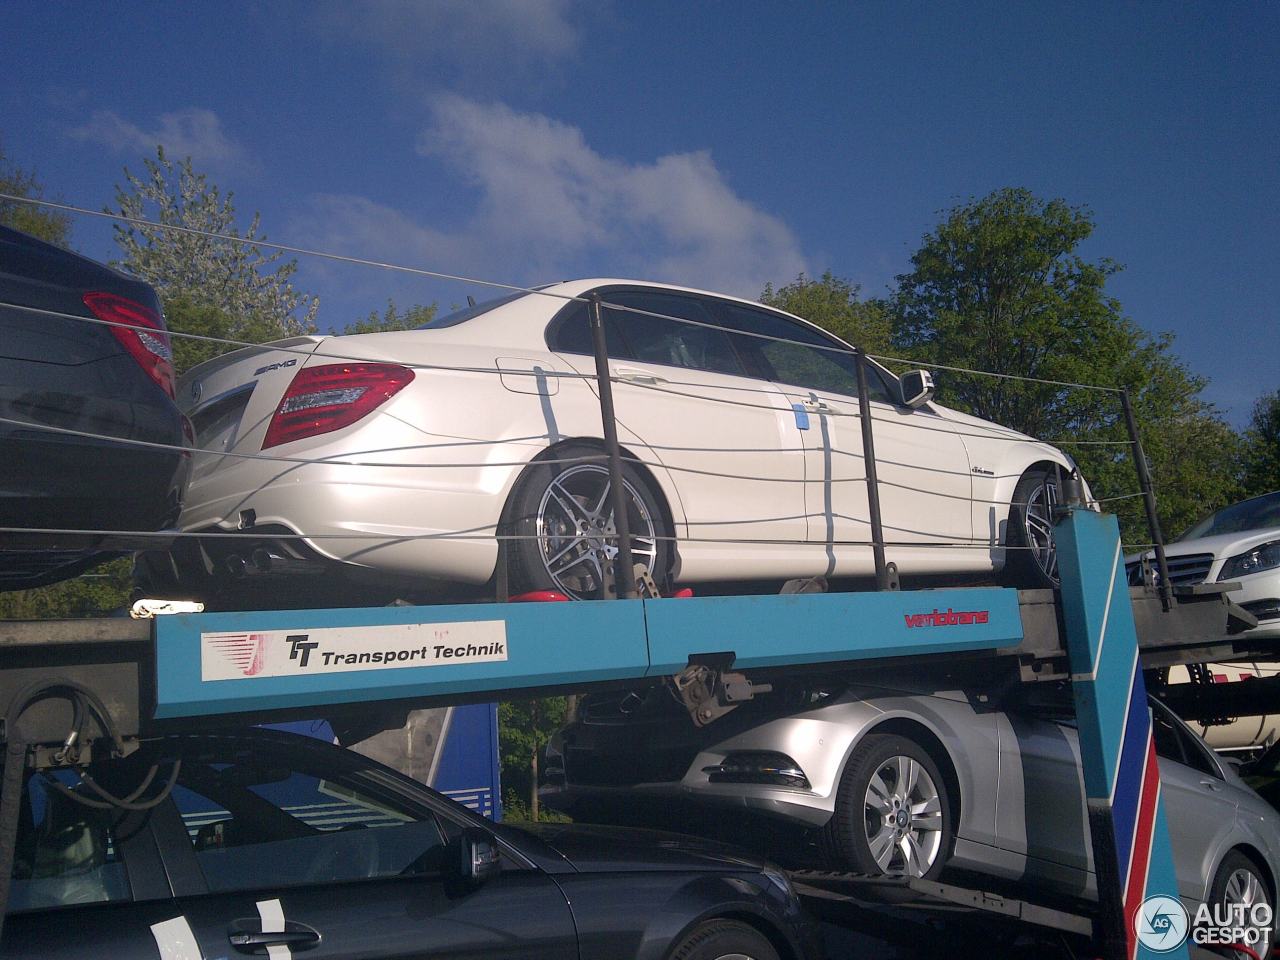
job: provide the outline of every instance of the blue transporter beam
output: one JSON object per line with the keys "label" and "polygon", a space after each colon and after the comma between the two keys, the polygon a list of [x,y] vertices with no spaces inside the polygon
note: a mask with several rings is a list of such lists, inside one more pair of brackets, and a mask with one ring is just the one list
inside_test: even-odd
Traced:
{"label": "blue transporter beam", "polygon": [[1073,508],[1055,526],[1066,636],[1076,710],[1107,960],[1187,956],[1188,917],[1179,900],[1169,836],[1163,808],[1151,715],[1139,662],[1137,638],[1116,517]]}

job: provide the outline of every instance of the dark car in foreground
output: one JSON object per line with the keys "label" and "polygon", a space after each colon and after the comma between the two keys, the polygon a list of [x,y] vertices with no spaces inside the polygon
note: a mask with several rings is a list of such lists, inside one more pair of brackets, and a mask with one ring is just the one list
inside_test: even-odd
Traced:
{"label": "dark car in foreground", "polygon": [[[176,735],[145,741],[137,753],[91,766],[89,780],[69,771],[30,776],[23,795],[17,853],[0,957],[57,960],[195,956],[290,955],[324,960],[471,957],[710,960],[725,957],[798,960],[810,956],[813,932],[784,873],[717,844],[668,834],[557,824],[526,830],[492,824],[423,785],[338,746],[279,731],[256,730],[212,735]],[[130,799],[126,809],[103,802],[103,792]]]}
{"label": "dark car in foreground", "polygon": [[186,445],[189,429],[174,402],[174,374],[169,340],[157,295],[150,286],[89,259],[8,228],[0,227],[0,527],[109,533],[0,534],[0,590],[39,586],[71,577],[105,559],[155,544],[157,539],[136,536],[170,529],[179,515],[190,466],[189,455],[180,451],[113,442],[109,437],[170,446]]}

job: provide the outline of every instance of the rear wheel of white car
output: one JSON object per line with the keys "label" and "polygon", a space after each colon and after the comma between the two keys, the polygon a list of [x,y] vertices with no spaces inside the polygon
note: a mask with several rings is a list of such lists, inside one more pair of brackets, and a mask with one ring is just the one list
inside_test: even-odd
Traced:
{"label": "rear wheel of white car", "polygon": [[1270,918],[1264,929],[1259,929],[1259,939],[1249,946],[1259,957],[1268,958],[1274,941],[1275,909],[1274,896],[1262,870],[1248,857],[1236,849],[1225,856],[1216,873],[1210,892],[1210,904],[1227,906],[1231,911],[1233,923],[1238,915],[1245,926],[1250,926],[1255,913],[1264,914],[1259,905],[1266,904],[1265,915]]}
{"label": "rear wheel of white car", "polygon": [[951,847],[953,828],[946,783],[932,757],[921,745],[903,736],[875,733],[867,735],[851,754],[841,779],[834,814],[821,837],[829,855],[851,870],[862,874],[934,878],[942,869]]}
{"label": "rear wheel of white car", "polygon": [[1005,578],[1012,587],[1056,589],[1059,585],[1057,550],[1053,527],[1053,508],[1061,501],[1056,471],[1045,467],[1034,467],[1023,474],[1015,488],[1011,503],[1006,536],[1007,554]]}
{"label": "rear wheel of white car", "polygon": [[[514,538],[508,542],[509,574],[513,592],[552,590],[562,592],[574,599],[600,599],[602,579],[611,568],[618,552],[610,474],[601,449],[587,444],[571,444],[557,449],[549,460],[531,463],[518,482],[509,503],[507,527]],[[668,571],[672,545],[658,501],[639,471],[624,461],[623,476],[633,562],[644,565],[660,583]]]}

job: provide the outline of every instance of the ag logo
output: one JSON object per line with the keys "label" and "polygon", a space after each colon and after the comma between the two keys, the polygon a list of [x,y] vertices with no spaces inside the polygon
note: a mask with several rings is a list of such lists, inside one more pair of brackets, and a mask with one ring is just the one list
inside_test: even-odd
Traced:
{"label": "ag logo", "polygon": [[1188,914],[1178,899],[1168,896],[1159,895],[1145,898],[1135,917],[1135,931],[1138,942],[1153,953],[1165,953],[1177,949],[1186,941],[1189,925]]}

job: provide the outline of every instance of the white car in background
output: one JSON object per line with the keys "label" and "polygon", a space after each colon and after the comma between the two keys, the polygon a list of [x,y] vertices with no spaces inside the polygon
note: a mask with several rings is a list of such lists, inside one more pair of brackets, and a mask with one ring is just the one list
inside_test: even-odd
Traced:
{"label": "white car in background", "polygon": [[[587,305],[578,297],[600,294],[605,316],[634,552],[661,584],[867,576],[874,572],[854,362],[849,346],[805,320],[749,301],[662,284],[597,279],[566,282],[471,307],[411,331],[336,337],[304,337],[231,353],[190,370],[178,385],[178,401],[197,429],[197,454],[181,527],[210,536],[182,543],[170,558],[143,564],[151,577],[190,585],[232,574],[301,573],[318,567],[384,585],[482,585],[495,577],[499,532],[511,537],[508,568],[512,590],[548,589],[581,599],[601,595],[602,569],[616,551]],[[888,557],[905,576],[942,574],[981,577],[1003,570],[1008,583],[1046,587],[1057,579],[1050,513],[1071,458],[1049,444],[934,403],[927,375],[898,377],[872,362],[868,370]]]}
{"label": "white car in background", "polygon": [[[1224,582],[1235,582],[1239,588],[1230,593],[1230,599],[1255,615],[1260,622],[1249,636],[1280,637],[1280,490],[1222,508],[1204,518],[1165,546],[1170,581],[1175,585]],[[1154,564],[1154,554],[1150,552],[1127,559],[1131,583],[1140,580],[1140,558],[1150,566]]]}
{"label": "white car in background", "polygon": [[[1174,585],[1227,582],[1239,585],[1228,597],[1256,616],[1260,623],[1248,633],[1251,638],[1280,638],[1280,490],[1227,506],[1205,517],[1165,546],[1170,579]],[[1270,715],[1235,718],[1225,724],[1192,724],[1216,750],[1250,749],[1275,743],[1280,730],[1280,717]],[[1277,676],[1280,664],[1263,662],[1225,662],[1205,665],[1214,683],[1236,683]],[[1154,570],[1154,553],[1149,552],[1127,558],[1130,583],[1141,583],[1144,562],[1149,570]],[[1190,682],[1186,667],[1177,666],[1170,668],[1168,681],[1173,684]]]}

